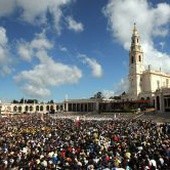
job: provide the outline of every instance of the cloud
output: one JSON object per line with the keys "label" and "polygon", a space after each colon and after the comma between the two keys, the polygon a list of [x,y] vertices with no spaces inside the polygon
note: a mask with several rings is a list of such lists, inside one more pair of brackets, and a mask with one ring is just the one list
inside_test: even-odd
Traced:
{"label": "cloud", "polygon": [[94,59],[92,58],[90,58],[83,54],[79,54],[78,58],[79,57],[81,60],[82,58],[82,62],[90,67],[92,71],[92,75],[95,77],[100,78],[103,74],[102,66]]}
{"label": "cloud", "polygon": [[5,28],[1,27],[0,28],[0,73],[1,75],[5,75],[10,74],[12,70],[11,65],[10,51],[9,48],[10,48],[8,43],[8,39],[7,37]]}
{"label": "cloud", "polygon": [[102,91],[103,96],[107,99],[108,99],[113,96],[118,96],[122,94],[123,92],[127,92],[129,88],[129,82],[127,76],[126,78],[122,78],[119,83],[114,84],[113,89],[111,90],[106,90],[106,89]]}
{"label": "cloud", "polygon": [[6,31],[5,28],[1,27],[0,28],[0,36],[1,34],[0,39],[0,43],[1,47],[6,47],[8,42],[8,39],[6,35]]}
{"label": "cloud", "polygon": [[165,45],[165,42],[159,42],[159,44],[161,48],[161,50],[163,50]]}
{"label": "cloud", "polygon": [[31,61],[33,55],[33,51],[29,44],[23,41],[22,44],[20,41],[17,48],[17,50],[19,55],[23,60],[27,61]]}
{"label": "cloud", "polygon": [[34,57],[35,56],[37,51],[42,50],[48,50],[52,48],[53,47],[53,43],[49,41],[45,35],[45,33],[40,33],[42,34],[36,34],[35,38],[30,42],[27,42],[23,40],[19,41],[17,46],[17,50],[19,55],[23,60],[27,61],[31,61],[32,57]]}
{"label": "cloud", "polygon": [[16,4],[15,5],[15,0],[1,0],[0,3],[0,17],[6,16],[10,14],[14,11]]}
{"label": "cloud", "polygon": [[113,96],[115,95],[115,94],[114,90],[103,90],[102,93],[104,97],[104,98],[108,99]]}
{"label": "cloud", "polygon": [[129,82],[127,76],[126,78],[122,78],[118,84],[117,84],[113,87],[115,94],[116,95],[120,95],[124,92],[127,92],[129,88]]}
{"label": "cloud", "polygon": [[155,49],[154,43],[154,39],[156,38],[168,36],[169,30],[168,24],[170,23],[170,4],[164,3],[160,3],[155,6],[152,5],[149,1],[145,0],[127,0],[129,1],[123,0],[110,0],[106,6],[103,11],[108,20],[108,27],[112,34],[113,38],[119,42],[127,50],[129,50],[132,32],[133,23],[137,21],[137,28],[141,36],[141,43],[144,51],[145,57],[145,65],[151,64],[154,69],[161,67],[166,71],[170,71],[170,55],[159,51],[159,50]]}
{"label": "cloud", "polygon": [[50,20],[49,20],[48,16],[50,15],[52,20],[53,26],[58,34],[62,33],[61,32],[62,27],[61,26],[61,18],[62,18],[64,14],[62,9],[66,6],[67,6],[72,2],[74,2],[74,0],[1,0],[0,3],[0,17],[5,17],[11,14],[15,11],[19,9],[19,16],[22,20],[34,25],[49,25]]}
{"label": "cloud", "polygon": [[68,29],[72,30],[76,32],[80,32],[84,30],[84,27],[82,23],[78,22],[76,22],[73,18],[69,16],[69,17],[66,18],[66,20],[68,24]]}
{"label": "cloud", "polygon": [[36,35],[34,39],[30,42],[25,42],[23,46],[24,46],[27,52],[26,53],[21,53],[21,51],[20,44],[18,48],[19,52],[20,53],[22,58],[27,59],[32,59],[32,57],[36,57],[38,59],[39,63],[31,70],[24,70],[14,77],[14,80],[21,85],[21,88],[25,94],[31,97],[42,98],[48,97],[51,93],[50,88],[60,86],[66,84],[73,84],[78,83],[79,79],[82,77],[82,73],[80,69],[73,65],[67,65],[60,62],[57,62],[53,60],[51,56],[48,55],[48,51],[53,47],[53,43],[48,40],[44,34],[38,34],[40,35]]}
{"label": "cloud", "polygon": [[44,87],[31,85],[32,84],[25,84],[22,88],[22,89],[25,93],[27,95],[33,98],[44,98],[51,95],[51,94],[50,90]]}
{"label": "cloud", "polygon": [[67,48],[63,46],[59,46],[60,51],[65,52],[69,51],[68,50]]}
{"label": "cloud", "polygon": [[33,24],[37,23],[38,24],[46,24],[48,19],[47,16],[48,13],[51,14],[53,20],[54,26],[57,32],[60,33],[61,29],[60,21],[63,14],[62,12],[62,8],[67,5],[72,1],[70,0],[48,0],[50,1],[44,0],[17,0],[17,4],[23,11],[21,15],[21,16],[23,20]]}

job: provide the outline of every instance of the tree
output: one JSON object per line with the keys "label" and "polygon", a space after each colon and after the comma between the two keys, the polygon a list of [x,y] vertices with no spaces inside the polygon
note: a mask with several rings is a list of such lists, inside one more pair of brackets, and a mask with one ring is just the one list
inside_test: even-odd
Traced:
{"label": "tree", "polygon": [[96,98],[99,99],[100,99],[104,98],[103,94],[101,93],[103,92],[97,92],[96,94]]}
{"label": "tree", "polygon": [[38,100],[36,99],[29,99],[28,98],[27,103],[31,104],[35,103],[36,105],[38,102]]}
{"label": "tree", "polygon": [[92,96],[91,99],[103,99],[104,97],[102,93],[103,92],[96,92],[98,93],[94,94],[93,98]]}
{"label": "tree", "polygon": [[51,100],[47,102],[50,104],[53,104],[54,102],[55,101]]}
{"label": "tree", "polygon": [[19,103],[24,103],[24,98],[22,98]]}
{"label": "tree", "polygon": [[116,100],[120,100],[121,98],[121,96],[114,96],[115,101]]}
{"label": "tree", "polygon": [[19,103],[19,101],[15,100],[14,100],[11,102],[15,104]]}

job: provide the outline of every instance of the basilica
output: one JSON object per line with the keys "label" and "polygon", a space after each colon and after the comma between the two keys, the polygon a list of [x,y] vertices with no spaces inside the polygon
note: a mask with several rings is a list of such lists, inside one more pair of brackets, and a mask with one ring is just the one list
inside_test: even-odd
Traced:
{"label": "basilica", "polygon": [[156,91],[165,88],[170,88],[170,74],[167,74],[161,71],[161,69],[159,70],[153,70],[151,65],[145,66],[144,65],[144,56],[145,58],[140,42],[140,36],[137,30],[136,25],[137,24],[134,24],[133,33],[132,32],[131,42],[131,46],[129,52],[129,89],[126,96],[127,99],[132,100],[146,99],[151,100],[154,96]]}
{"label": "basilica", "polygon": [[[170,90],[170,74],[164,73],[161,69],[161,68],[158,70],[154,70],[152,69],[152,65],[144,66],[144,53],[141,46],[140,41],[140,36],[137,30],[136,25],[137,24],[134,24],[133,33],[132,33],[130,50],[129,51],[129,73],[128,77],[129,83],[129,88],[127,92],[122,98],[124,100],[149,100],[155,105],[161,104],[161,103],[158,99],[159,95],[159,91],[161,95],[163,91],[169,92]],[[168,99],[167,102],[170,107],[170,102]],[[158,97],[156,99],[156,95],[157,93]],[[160,108],[160,107],[161,106],[157,107]]]}

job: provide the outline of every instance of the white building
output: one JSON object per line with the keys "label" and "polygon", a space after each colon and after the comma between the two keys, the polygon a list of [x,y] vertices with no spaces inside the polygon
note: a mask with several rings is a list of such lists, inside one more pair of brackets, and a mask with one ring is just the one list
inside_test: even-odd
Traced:
{"label": "white building", "polygon": [[151,64],[150,66],[149,64],[147,69],[145,69],[144,64],[144,54],[142,48],[140,44],[140,37],[138,32],[136,28],[136,24],[134,24],[133,32],[132,34],[131,41],[131,45],[129,53],[129,74],[128,79],[129,77],[129,89],[127,93],[124,97],[124,99],[133,100],[138,100],[142,99],[147,100],[154,100],[155,92],[160,89],[166,88],[170,88],[170,74],[167,74],[161,71],[161,68],[159,71],[153,70],[151,68]]}
{"label": "white building", "polygon": [[163,88],[158,90],[157,90],[155,94],[155,107],[158,113],[162,113],[169,112],[170,114],[170,88]]}
{"label": "white building", "polygon": [[96,99],[72,99],[70,100],[66,100],[60,103],[0,103],[0,114],[6,115],[11,114],[31,113],[48,113],[66,112],[81,112],[79,113],[86,112],[98,112],[99,108],[99,103],[103,101],[101,101]]}
{"label": "white building", "polygon": [[63,102],[61,103],[4,103],[0,104],[0,114],[16,114],[25,113],[23,112],[28,113],[44,113],[55,112],[59,112],[64,111],[64,104]]}

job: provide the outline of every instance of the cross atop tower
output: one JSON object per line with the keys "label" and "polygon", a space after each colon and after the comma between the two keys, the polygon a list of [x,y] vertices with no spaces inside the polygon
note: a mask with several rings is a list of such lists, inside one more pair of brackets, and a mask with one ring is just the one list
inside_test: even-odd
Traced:
{"label": "cross atop tower", "polygon": [[139,36],[136,26],[136,23],[134,23],[133,32],[132,36]]}

